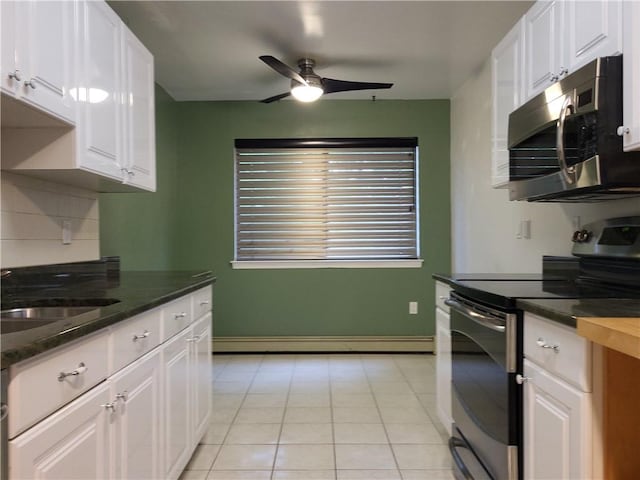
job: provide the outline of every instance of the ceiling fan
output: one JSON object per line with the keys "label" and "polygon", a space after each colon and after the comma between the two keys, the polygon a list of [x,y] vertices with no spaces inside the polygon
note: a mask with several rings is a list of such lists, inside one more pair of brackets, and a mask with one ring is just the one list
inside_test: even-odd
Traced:
{"label": "ceiling fan", "polygon": [[270,97],[261,101],[263,103],[270,103],[281,99],[291,95],[298,100],[304,102],[313,102],[325,94],[340,92],[345,91],[375,89],[389,89],[394,85],[389,83],[355,82],[323,78],[317,75],[313,70],[315,63],[314,59],[306,58],[299,59],[297,63],[300,70],[299,73],[284,63],[272,56],[266,55],[258,57],[277,72],[291,80],[291,91]]}

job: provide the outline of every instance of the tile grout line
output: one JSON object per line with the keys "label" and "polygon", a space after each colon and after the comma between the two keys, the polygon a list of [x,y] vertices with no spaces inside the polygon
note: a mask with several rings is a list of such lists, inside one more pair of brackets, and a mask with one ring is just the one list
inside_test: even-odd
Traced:
{"label": "tile grout line", "polygon": [[[215,463],[218,458],[228,436],[232,428],[252,385],[262,362],[264,361],[265,355],[263,354],[260,359],[260,363],[254,372],[250,382],[245,391],[242,399],[233,418],[230,423],[229,428],[223,438],[217,453],[216,454],[208,472],[207,477],[213,472]],[[232,361],[228,361],[225,365],[225,370],[231,362]]]}
{"label": "tile grout line", "polygon": [[294,359],[294,365],[293,369],[290,374],[286,397],[285,402],[283,409],[278,436],[276,442],[276,448],[272,464],[270,479],[273,480],[275,474],[276,468],[276,464],[280,447],[280,441],[282,436],[282,432],[284,427],[284,420],[287,411],[293,378],[297,361],[297,355]]}

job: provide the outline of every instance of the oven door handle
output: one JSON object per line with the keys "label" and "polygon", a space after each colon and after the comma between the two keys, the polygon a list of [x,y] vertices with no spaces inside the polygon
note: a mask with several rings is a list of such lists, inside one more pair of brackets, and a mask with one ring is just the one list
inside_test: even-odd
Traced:
{"label": "oven door handle", "polygon": [[468,448],[466,444],[461,440],[455,437],[450,437],[448,443],[449,449],[455,463],[459,471],[462,475],[465,480],[474,480],[474,477],[472,476],[459,453],[457,452],[457,448]]}
{"label": "oven door handle", "polygon": [[444,302],[446,305],[456,310],[482,326],[498,332],[503,333],[506,331],[506,323],[482,314],[468,307],[457,301],[447,297]]}

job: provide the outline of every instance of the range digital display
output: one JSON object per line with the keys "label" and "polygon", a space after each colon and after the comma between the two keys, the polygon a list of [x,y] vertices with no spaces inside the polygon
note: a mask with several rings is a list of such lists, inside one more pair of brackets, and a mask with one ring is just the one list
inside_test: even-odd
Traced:
{"label": "range digital display", "polygon": [[625,246],[630,246],[635,244],[640,234],[640,226],[620,226],[616,227],[610,227],[604,229],[598,243],[600,245]]}

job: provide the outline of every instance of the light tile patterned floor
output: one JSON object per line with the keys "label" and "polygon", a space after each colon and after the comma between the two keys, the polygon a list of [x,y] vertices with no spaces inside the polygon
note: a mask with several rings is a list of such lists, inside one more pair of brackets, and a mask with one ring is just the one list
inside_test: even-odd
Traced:
{"label": "light tile patterned floor", "polygon": [[446,445],[447,437],[435,414],[435,356],[419,354],[316,354],[296,355],[271,354],[267,355],[214,355],[213,412],[211,426],[180,480],[453,480],[450,456]]}

